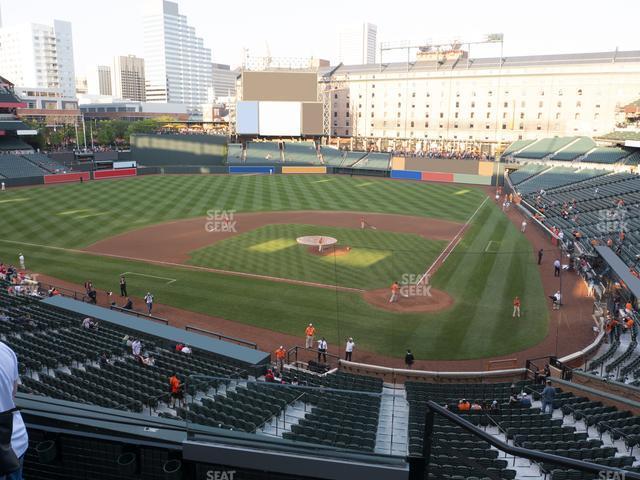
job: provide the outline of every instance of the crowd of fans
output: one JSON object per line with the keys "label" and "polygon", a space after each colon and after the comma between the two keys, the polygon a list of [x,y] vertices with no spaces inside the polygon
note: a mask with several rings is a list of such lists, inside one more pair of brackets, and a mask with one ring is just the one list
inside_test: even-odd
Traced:
{"label": "crowd of fans", "polygon": [[624,303],[622,298],[617,292],[609,301],[608,309],[610,313],[607,316],[605,326],[605,331],[607,334],[609,342],[613,342],[616,337],[627,332],[629,332],[633,329],[637,312],[630,301]]}
{"label": "crowd of fans", "polygon": [[485,154],[475,150],[457,150],[435,149],[428,149],[430,150],[404,151],[394,152],[394,155],[411,156],[429,158],[438,158],[445,159],[464,160],[491,161],[495,160],[494,156]]}

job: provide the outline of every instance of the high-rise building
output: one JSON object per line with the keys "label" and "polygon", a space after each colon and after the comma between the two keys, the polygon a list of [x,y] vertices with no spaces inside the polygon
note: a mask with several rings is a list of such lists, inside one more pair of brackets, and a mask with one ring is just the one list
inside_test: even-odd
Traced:
{"label": "high-rise building", "polygon": [[376,50],[377,26],[370,23],[363,23],[361,24],[345,25],[339,31],[339,61],[346,65],[374,64],[376,60]]}
{"label": "high-rise building", "polygon": [[112,76],[113,87],[112,91],[115,98],[144,102],[146,100],[145,87],[145,63],[144,59],[131,55],[126,56],[118,56],[114,57]]}
{"label": "high-rise building", "polygon": [[76,94],[79,95],[84,95],[88,94],[88,81],[86,76],[77,76],[75,80],[76,88]]}
{"label": "high-rise building", "polygon": [[112,76],[111,67],[106,65],[97,65],[90,73],[87,78],[88,88],[88,93],[90,94],[112,96]]}
{"label": "high-rise building", "polygon": [[201,104],[206,103],[208,90],[212,87],[212,72],[211,49],[205,48],[202,38],[197,36],[194,27],[188,25],[186,16],[180,14],[177,2],[166,0],[146,0],[143,23],[146,84],[146,102],[164,102],[186,104],[191,112],[198,115]]}
{"label": "high-rise building", "polygon": [[238,70],[231,70],[229,65],[213,63],[212,66],[212,71],[213,93],[211,101],[212,102],[221,97],[231,97],[235,95],[236,87],[236,80],[239,74]]}
{"label": "high-rise building", "polygon": [[65,21],[55,20],[52,25],[31,23],[0,27],[0,73],[19,87],[24,87],[53,89],[60,92],[61,96],[69,98],[75,98],[75,75],[71,23]]}

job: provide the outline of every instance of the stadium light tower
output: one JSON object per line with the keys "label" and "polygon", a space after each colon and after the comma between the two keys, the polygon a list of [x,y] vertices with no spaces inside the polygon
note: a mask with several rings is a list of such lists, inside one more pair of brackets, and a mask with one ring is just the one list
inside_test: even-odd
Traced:
{"label": "stadium light tower", "polygon": [[471,49],[472,45],[488,44],[500,44],[500,49],[499,64],[502,65],[503,59],[503,49],[504,35],[500,33],[485,34],[481,39],[471,39],[463,40],[456,38],[440,43],[435,43],[430,40],[423,42],[402,41],[398,42],[382,42],[380,45],[380,66],[383,67],[383,52],[398,50],[406,50],[407,54],[407,69],[411,64],[411,51],[417,51],[426,52],[435,51],[438,56],[442,53],[453,51],[457,51],[464,47],[467,49],[467,67],[471,67]]}

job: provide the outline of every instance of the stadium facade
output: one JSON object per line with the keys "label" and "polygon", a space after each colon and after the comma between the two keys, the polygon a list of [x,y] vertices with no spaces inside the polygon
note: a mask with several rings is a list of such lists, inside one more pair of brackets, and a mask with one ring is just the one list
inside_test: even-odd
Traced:
{"label": "stadium facade", "polygon": [[497,58],[469,58],[464,51],[421,55],[416,62],[367,65],[341,65],[320,70],[319,81],[330,94],[330,134],[334,136],[369,137],[423,141],[451,140],[479,142],[508,142],[545,136],[585,135],[597,137],[613,130],[616,124],[616,111],[640,97],[640,51],[624,51]]}

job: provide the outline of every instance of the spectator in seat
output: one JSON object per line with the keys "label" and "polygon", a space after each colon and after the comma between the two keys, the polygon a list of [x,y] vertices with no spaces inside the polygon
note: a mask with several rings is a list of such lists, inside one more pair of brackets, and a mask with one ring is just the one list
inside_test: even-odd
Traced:
{"label": "spectator in seat", "polygon": [[625,327],[625,331],[627,330],[631,330],[633,329],[634,321],[632,317],[628,317],[625,321],[624,323]]}
{"label": "spectator in seat", "polygon": [[22,480],[22,468],[24,456],[28,447],[28,435],[22,418],[20,413],[15,407],[15,397],[17,390],[19,378],[18,367],[18,361],[14,352],[5,344],[0,341],[0,412],[5,412],[8,420],[12,415],[12,433],[9,434],[9,426],[3,421],[7,428],[7,441],[10,451],[5,452],[3,456],[7,455],[11,455],[13,460],[18,460],[19,465],[18,470],[1,477],[4,480]]}
{"label": "spectator in seat", "polygon": [[94,321],[91,317],[86,317],[82,322],[82,326],[84,329],[91,330],[97,330],[98,326],[98,322]]}
{"label": "spectator in seat", "polygon": [[275,377],[272,370],[270,369],[268,369],[265,375],[265,381],[268,382],[272,383],[275,382]]}
{"label": "spectator in seat", "polygon": [[145,366],[154,366],[155,364],[155,360],[152,356],[147,353],[146,352],[143,356],[139,357],[141,364]]}
{"label": "spectator in seat", "polygon": [[553,402],[555,398],[556,392],[555,388],[551,386],[551,381],[547,379],[546,385],[541,394],[542,405],[541,409],[542,413],[546,413],[547,407],[549,407],[549,413],[553,413]]}
{"label": "spectator in seat", "polygon": [[458,403],[458,410],[461,411],[468,411],[471,409],[471,405],[469,401],[465,399],[461,399]]}
{"label": "spectator in seat", "polygon": [[191,354],[192,353],[192,349],[187,345],[184,345],[181,350],[181,353],[187,354]]}
{"label": "spectator in seat", "polygon": [[99,358],[99,364],[100,366],[104,366],[111,363],[107,353],[103,351]]}
{"label": "spectator in seat", "polygon": [[483,409],[482,405],[481,405],[477,402],[474,401],[471,405],[470,410],[473,411],[482,411]]}
{"label": "spectator in seat", "polygon": [[523,407],[527,408],[531,407],[531,400],[526,392],[524,393],[523,393],[519,401],[520,405]]}
{"label": "spectator in seat", "polygon": [[142,352],[142,345],[140,340],[138,339],[134,339],[131,344],[131,348],[133,356],[136,357],[140,357]]}
{"label": "spectator in seat", "polygon": [[489,408],[490,413],[499,413],[500,411],[500,406],[497,400],[493,400],[490,405]]}

